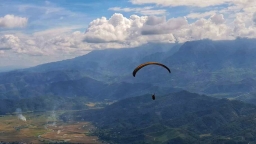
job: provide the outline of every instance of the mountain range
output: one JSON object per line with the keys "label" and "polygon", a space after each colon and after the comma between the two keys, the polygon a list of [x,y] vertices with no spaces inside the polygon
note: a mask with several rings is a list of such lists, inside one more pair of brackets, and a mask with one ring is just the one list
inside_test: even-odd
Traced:
{"label": "mountain range", "polygon": [[[66,122],[71,118],[77,121],[90,121],[98,128],[92,133],[102,140],[112,143],[214,143],[247,143],[256,142],[255,135],[256,92],[255,88],[256,84],[256,55],[256,39],[235,39],[237,40],[224,41],[200,40],[183,43],[167,44],[150,43],[135,48],[113,49],[97,50],[76,58],[44,64],[29,68],[0,73],[0,114],[13,113],[16,108],[21,108],[24,112],[29,111],[62,110],[75,110],[88,109],[84,112],[64,113],[60,118]],[[148,66],[141,69],[134,78],[131,73],[137,65],[149,61],[156,61],[164,64],[171,69],[171,74],[163,68],[158,66]],[[89,110],[85,103],[92,102],[107,102],[105,101],[114,103],[101,109]],[[156,93],[156,101],[151,100],[152,93]]]}
{"label": "mountain range", "polygon": [[[256,39],[247,39],[237,38],[236,40],[224,41],[201,40],[188,42],[181,44],[177,43],[173,44],[164,44],[150,43],[134,48],[114,49],[96,50],[82,56],[72,59],[49,63],[29,68],[0,73],[0,99],[17,99],[49,95],[68,96],[66,97],[82,96],[91,98],[93,100],[111,99],[116,100],[137,95],[151,93],[165,94],[183,89],[194,92],[222,98],[224,97],[242,100],[250,102],[255,97],[256,73],[254,72],[256,68],[256,47]],[[134,78],[131,73],[135,67],[140,64],[149,61],[155,61],[163,63],[170,68],[172,73],[170,74],[163,68],[156,66],[148,66],[140,70]]]}

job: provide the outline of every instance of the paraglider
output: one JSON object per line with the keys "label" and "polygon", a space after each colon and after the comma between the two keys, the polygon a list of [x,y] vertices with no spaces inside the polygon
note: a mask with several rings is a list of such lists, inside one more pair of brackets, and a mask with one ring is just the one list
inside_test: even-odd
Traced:
{"label": "paraglider", "polygon": [[163,67],[169,71],[169,73],[171,73],[170,69],[166,66],[160,63],[156,62],[148,62],[144,63],[135,68],[133,72],[133,76],[135,77],[137,72],[142,68],[149,65],[158,65]]}
{"label": "paraglider", "polygon": [[[170,74],[171,72],[171,71],[168,67],[163,64],[156,62],[147,62],[142,64],[141,64],[135,68],[133,72],[133,76],[135,77],[137,72],[142,68],[149,65],[156,65],[161,66],[166,69],[167,69]],[[153,100],[155,100],[155,94],[153,94],[152,97]]]}

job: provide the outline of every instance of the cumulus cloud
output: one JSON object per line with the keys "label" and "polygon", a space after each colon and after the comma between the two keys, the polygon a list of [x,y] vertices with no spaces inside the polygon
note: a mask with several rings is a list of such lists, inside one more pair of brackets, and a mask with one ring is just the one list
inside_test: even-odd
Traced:
{"label": "cumulus cloud", "polygon": [[204,39],[207,38],[215,40],[228,39],[234,39],[238,36],[251,37],[256,37],[254,30],[256,29],[251,26],[246,26],[245,21],[243,21],[242,16],[237,15],[236,21],[233,22],[232,26],[226,22],[226,20],[222,14],[218,14],[214,13],[208,18],[201,18],[192,23],[188,23],[186,17],[181,17],[168,19],[167,21],[165,17],[149,16],[144,16],[140,17],[135,15],[133,15],[129,18],[124,17],[122,14],[116,13],[109,19],[102,17],[101,19],[97,19],[91,22],[85,34],[84,41],[90,43],[116,43],[123,44],[124,47],[132,43],[133,45],[137,44],[141,44],[154,41],[155,42],[171,42],[178,41],[182,42],[192,40]]}
{"label": "cumulus cloud", "polygon": [[234,27],[233,32],[234,32],[236,36],[243,37],[255,38],[256,36],[256,27],[252,25],[254,24],[252,22],[250,26],[250,22],[253,21],[247,17],[244,16],[244,14],[237,14],[235,19],[234,22]]}
{"label": "cumulus cloud", "polygon": [[253,21],[256,26],[256,11],[253,16]]}
{"label": "cumulus cloud", "polygon": [[210,17],[212,18],[210,18],[213,23],[217,24],[221,24],[225,22],[225,20],[223,14],[216,14],[214,15]]}
{"label": "cumulus cloud", "polygon": [[114,13],[109,20],[105,17],[103,17],[99,19],[93,20],[89,25],[85,34],[84,42],[95,43],[114,42],[120,42],[124,41],[130,37],[133,37],[140,34],[139,33],[138,31],[140,27],[142,27],[145,22],[146,22],[147,18],[146,16],[138,17],[140,16],[133,15],[129,18],[124,17],[123,15],[119,13]]}
{"label": "cumulus cloud", "polygon": [[202,19],[198,20],[194,23],[190,24],[190,26],[186,34],[186,35],[190,36],[190,40],[206,39],[207,38],[215,40],[229,39],[233,39],[235,38],[231,35],[232,33],[232,29],[228,27],[229,26],[223,24],[222,26],[221,24],[219,25],[215,24],[211,19]]}
{"label": "cumulus cloud", "polygon": [[174,32],[176,30],[178,30],[187,25],[188,23],[186,19],[187,18],[173,18],[171,19],[170,19],[166,22],[154,25],[144,25],[142,28],[141,34],[144,35],[161,34],[166,34]]}
{"label": "cumulus cloud", "polygon": [[188,22],[186,17],[182,17],[166,19],[166,17],[150,16],[145,16],[131,15],[130,17],[126,17],[119,13],[115,13],[108,19],[105,17],[99,18],[92,21],[87,28],[85,32],[77,31],[77,27],[66,27],[46,30],[34,33],[30,35],[16,33],[14,34],[0,34],[0,53],[6,53],[10,51],[20,54],[26,54],[30,56],[46,56],[63,57],[63,55],[71,55],[76,56],[84,54],[96,49],[117,48],[135,47],[150,42],[166,42],[173,43],[177,41],[182,42],[193,40],[205,39],[207,38],[215,40],[234,39],[239,36],[242,37],[256,38],[256,28],[253,24],[252,17],[248,17],[244,16],[244,13],[238,13],[234,15],[235,17],[232,22],[226,20],[222,14],[213,14],[207,18],[200,18],[191,23]]}
{"label": "cumulus cloud", "polygon": [[0,53],[1,55],[5,53],[3,50],[0,50]]}
{"label": "cumulus cloud", "polygon": [[[104,17],[95,20],[91,22],[86,31],[84,37],[84,41],[88,43],[92,43],[96,44],[101,43],[108,43],[117,44],[122,47],[126,47],[135,46],[149,42],[155,41],[156,42],[166,42],[175,41],[174,37],[171,32],[180,29],[188,24],[187,19],[182,17],[180,18],[174,18],[167,21],[165,17],[147,16],[142,16],[140,17],[136,15],[132,15],[128,18],[124,17],[121,13],[115,13],[108,19]],[[152,36],[157,34],[164,34],[161,36]]]}
{"label": "cumulus cloud", "polygon": [[25,54],[31,56],[50,56],[75,54],[80,53],[84,55],[85,51],[89,51],[93,49],[87,44],[83,42],[83,39],[84,33],[72,30],[77,28],[75,27],[72,28],[70,27],[66,28],[60,28],[47,30],[34,33],[30,35],[17,33],[18,34],[0,34],[0,50],[3,51],[7,51],[7,50],[15,53],[21,55]]}
{"label": "cumulus cloud", "polygon": [[0,49],[5,50],[13,50],[13,52],[20,53],[20,54],[25,53],[31,55],[41,55],[43,54],[35,45],[30,45],[26,42],[28,42],[30,41],[30,44],[31,44],[31,40],[27,40],[25,38],[23,42],[23,38],[22,41],[18,36],[12,35],[4,35],[0,37]]}
{"label": "cumulus cloud", "polygon": [[0,48],[3,49],[18,49],[20,40],[19,38],[13,35],[4,35],[0,37]]}
{"label": "cumulus cloud", "polygon": [[29,18],[15,16],[13,15],[5,15],[4,17],[0,17],[0,27],[7,28],[23,27],[26,26],[28,19]]}
{"label": "cumulus cloud", "polygon": [[[168,0],[130,0],[131,3],[143,6],[133,7],[113,7],[108,9],[117,12],[134,13],[144,16],[132,15],[127,17],[119,13],[115,13],[109,18],[103,17],[94,19],[87,27],[85,32],[79,31],[82,27],[72,27],[71,19],[79,19],[80,24],[85,15],[73,12],[60,7],[56,7],[51,4],[46,2],[48,6],[22,5],[16,7],[19,12],[25,14],[32,11],[32,15],[28,16],[33,20],[33,25],[44,25],[41,20],[51,21],[51,25],[47,24],[51,29],[41,31],[30,34],[23,34],[19,32],[10,30],[0,31],[0,53],[2,58],[8,54],[23,55],[26,57],[35,56],[33,60],[38,60],[38,62],[43,63],[41,58],[46,56],[48,61],[69,58],[87,53],[92,50],[98,49],[135,47],[150,42],[168,42],[172,43],[177,41],[182,42],[207,38],[215,40],[234,39],[237,37],[243,37],[256,38],[256,14],[255,12],[256,0],[210,0],[206,2],[195,0],[166,1]],[[12,15],[7,15],[0,18],[0,28],[13,28],[26,26],[28,19],[24,17],[20,17]],[[191,9],[193,12],[183,17],[166,18],[162,15],[167,15],[167,9],[162,8],[167,6],[172,7],[178,6],[207,7],[202,9]],[[68,24],[70,27],[54,28],[62,18],[62,25]],[[224,4],[228,7],[217,7]],[[142,4],[150,4],[150,6],[146,6]],[[40,20],[34,20],[38,18],[40,14]],[[204,11],[210,9],[212,11]],[[181,14],[184,12],[177,12]]]}
{"label": "cumulus cloud", "polygon": [[167,20],[166,19],[165,17],[149,16],[146,22],[147,25],[154,25],[158,24],[163,23]]}

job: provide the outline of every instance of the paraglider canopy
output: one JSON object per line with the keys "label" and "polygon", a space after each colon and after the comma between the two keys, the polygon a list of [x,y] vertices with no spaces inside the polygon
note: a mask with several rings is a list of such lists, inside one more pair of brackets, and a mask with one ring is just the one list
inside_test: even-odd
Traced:
{"label": "paraglider canopy", "polygon": [[136,73],[142,68],[149,65],[156,65],[161,66],[168,70],[169,72],[170,73],[171,73],[170,69],[166,66],[163,64],[156,62],[147,62],[145,63],[144,63],[136,67],[133,72],[133,76],[135,77]]}
{"label": "paraglider canopy", "polygon": [[[133,72],[133,76],[135,77],[136,73],[142,68],[149,65],[156,65],[161,66],[168,70],[169,72],[170,73],[171,73],[170,69],[166,66],[163,64],[156,62],[147,62],[145,63],[144,63],[136,67]],[[155,94],[153,94],[152,97],[153,100],[155,100]]]}

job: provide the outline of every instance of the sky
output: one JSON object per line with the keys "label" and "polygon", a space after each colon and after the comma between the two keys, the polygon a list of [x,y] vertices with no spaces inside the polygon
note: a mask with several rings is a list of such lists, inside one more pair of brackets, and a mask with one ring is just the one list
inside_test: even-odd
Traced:
{"label": "sky", "polygon": [[237,37],[256,38],[256,0],[209,0],[205,1],[193,0],[46,0],[0,0],[0,67],[9,66],[24,67],[28,67],[50,62],[73,58],[82,55],[86,54],[90,51],[111,48],[126,48],[139,46],[149,42],[162,43],[168,43],[183,42],[202,39],[223,40],[231,40]]}

